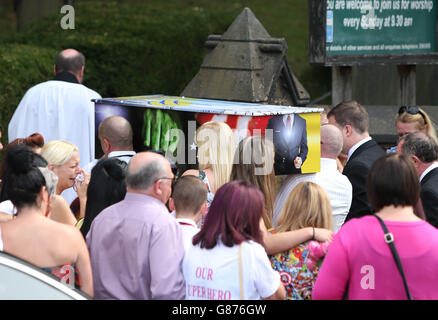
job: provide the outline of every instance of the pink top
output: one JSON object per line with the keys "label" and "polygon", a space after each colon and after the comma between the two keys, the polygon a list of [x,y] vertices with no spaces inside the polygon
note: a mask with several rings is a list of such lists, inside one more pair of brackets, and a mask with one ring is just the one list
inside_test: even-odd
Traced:
{"label": "pink top", "polygon": [[[362,300],[396,300],[407,299],[402,279],[388,245],[384,240],[384,231],[375,216],[366,216],[359,219],[353,219],[346,223],[336,235],[330,247],[322,265],[313,290],[312,299],[342,299],[348,284],[348,298]],[[438,299],[438,274],[436,270],[438,265],[438,230],[428,223],[423,221],[413,222],[404,222],[384,221],[388,229],[394,236],[396,248],[400,257],[410,292],[414,300],[425,299]]]}

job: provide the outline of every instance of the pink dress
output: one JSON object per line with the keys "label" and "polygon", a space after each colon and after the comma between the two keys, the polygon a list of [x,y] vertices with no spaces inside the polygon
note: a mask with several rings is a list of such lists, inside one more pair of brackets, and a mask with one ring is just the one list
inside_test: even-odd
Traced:
{"label": "pink dress", "polygon": [[[367,216],[357,219],[353,219],[346,223],[336,235],[323,262],[313,290],[312,299],[342,299],[348,285],[348,298],[362,300],[398,300],[407,299],[402,280],[388,245],[384,240],[384,231],[375,216]],[[411,222],[404,222],[384,221],[389,231],[394,235],[395,245],[400,256],[410,292],[414,300],[423,299],[438,299],[438,274],[436,270],[438,265],[438,230],[425,221]]]}

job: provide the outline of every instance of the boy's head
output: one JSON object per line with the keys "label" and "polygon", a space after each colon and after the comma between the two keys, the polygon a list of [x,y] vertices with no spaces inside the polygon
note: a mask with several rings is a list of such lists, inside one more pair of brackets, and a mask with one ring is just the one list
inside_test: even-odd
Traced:
{"label": "boy's head", "polygon": [[197,223],[205,212],[207,207],[207,187],[197,176],[187,175],[179,178],[176,182],[173,188],[173,192],[170,201],[170,206],[174,208],[177,218],[187,218],[192,219]]}

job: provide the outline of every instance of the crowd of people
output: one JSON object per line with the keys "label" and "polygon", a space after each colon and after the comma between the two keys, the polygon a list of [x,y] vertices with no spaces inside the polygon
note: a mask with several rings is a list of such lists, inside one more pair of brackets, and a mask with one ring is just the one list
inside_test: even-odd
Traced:
{"label": "crowd of people", "polygon": [[[157,151],[134,152],[133,133],[129,122],[118,116],[107,117],[96,130],[104,155],[99,159],[89,159],[88,154],[93,145],[84,145],[86,139],[81,135],[80,146],[73,141],[79,134],[48,132],[60,123],[48,120],[27,126],[23,121],[23,108],[44,108],[45,103],[51,103],[52,117],[58,118],[71,95],[91,94],[82,87],[84,56],[69,48],[58,55],[55,68],[55,79],[30,91],[17,109],[9,126],[10,143],[6,147],[1,169],[0,208],[0,250],[27,261],[61,279],[72,273],[75,286],[95,299],[166,299],[179,300],[292,299],[438,299],[438,274],[433,271],[438,262],[438,230],[438,148],[436,134],[429,116],[418,107],[401,107],[395,119],[399,140],[398,145],[385,151],[370,137],[368,113],[357,101],[345,101],[324,112],[321,118],[321,171],[316,173],[287,175],[280,186],[275,174],[276,148],[272,141],[259,135],[246,137],[237,143],[230,127],[223,122],[209,121],[196,130],[195,142],[198,148],[198,168],[182,172],[173,170],[169,161]],[[45,93],[65,101],[55,108],[54,102],[44,98]],[[64,119],[64,124],[71,126],[74,119]],[[88,158],[83,162],[82,147]],[[88,128],[89,121],[80,124]],[[37,99],[44,101],[40,107]]]}

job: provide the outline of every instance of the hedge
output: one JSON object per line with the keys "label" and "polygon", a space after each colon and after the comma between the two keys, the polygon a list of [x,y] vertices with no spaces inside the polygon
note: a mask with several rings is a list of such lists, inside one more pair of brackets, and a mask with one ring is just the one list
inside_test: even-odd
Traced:
{"label": "hedge", "polygon": [[7,126],[12,115],[25,92],[32,85],[50,79],[53,75],[53,58],[56,54],[56,50],[48,48],[43,48],[34,46],[17,44],[7,44],[0,47],[0,106],[2,111],[0,113],[0,121],[3,137],[2,141],[5,145],[7,141]]}

